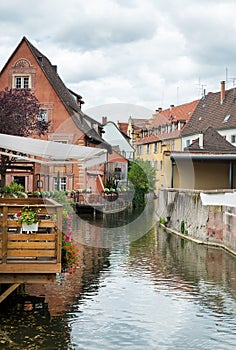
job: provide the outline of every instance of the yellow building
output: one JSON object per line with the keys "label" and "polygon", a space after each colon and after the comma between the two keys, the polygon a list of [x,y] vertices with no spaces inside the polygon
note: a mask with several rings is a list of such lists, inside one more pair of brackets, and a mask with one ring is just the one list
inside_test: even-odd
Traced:
{"label": "yellow building", "polygon": [[194,111],[199,101],[197,100],[176,107],[172,105],[168,109],[164,110],[160,108],[153,114],[151,118],[142,129],[136,128],[134,141],[135,153],[135,157],[150,161],[156,170],[156,190],[161,187],[169,187],[171,184],[171,173],[172,175],[170,157],[166,156],[170,151],[181,151],[182,146],[181,141],[180,134]]}

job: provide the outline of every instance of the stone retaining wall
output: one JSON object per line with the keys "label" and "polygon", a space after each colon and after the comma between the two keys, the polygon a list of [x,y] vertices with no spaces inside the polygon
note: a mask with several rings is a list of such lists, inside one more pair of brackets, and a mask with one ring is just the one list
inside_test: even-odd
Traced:
{"label": "stone retaining wall", "polygon": [[[167,222],[166,227],[176,232],[184,235],[188,238],[198,241],[198,243],[212,244],[221,246],[236,255],[236,208],[231,206],[209,205],[203,205],[200,196],[201,191],[174,189],[160,189],[158,193],[158,214],[159,218],[166,218]],[[207,191],[208,195],[212,191]],[[221,194],[221,191],[216,192]],[[212,193],[216,193],[214,190]]]}

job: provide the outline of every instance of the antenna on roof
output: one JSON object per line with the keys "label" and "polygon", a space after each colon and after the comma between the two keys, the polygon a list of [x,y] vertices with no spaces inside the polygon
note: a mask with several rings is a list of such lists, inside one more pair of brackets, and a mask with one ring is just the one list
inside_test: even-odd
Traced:
{"label": "antenna on roof", "polygon": [[206,87],[206,84],[202,84],[201,81],[200,77],[199,80],[199,81],[197,85],[198,87],[198,98],[203,97],[205,96],[206,90],[204,87]]}
{"label": "antenna on roof", "polygon": [[234,77],[228,79],[232,81],[233,88],[234,88],[236,84],[235,85],[236,81],[236,78]]}
{"label": "antenna on roof", "polygon": [[233,101],[235,98],[235,92],[236,82],[236,78],[234,77],[228,79],[232,81],[233,89]]}

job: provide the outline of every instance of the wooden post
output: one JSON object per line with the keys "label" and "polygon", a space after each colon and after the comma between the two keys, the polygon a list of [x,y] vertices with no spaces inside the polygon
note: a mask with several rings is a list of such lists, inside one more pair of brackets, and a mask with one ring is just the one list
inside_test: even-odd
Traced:
{"label": "wooden post", "polygon": [[9,295],[17,288],[18,288],[20,284],[18,283],[16,283],[12,285],[1,295],[0,296],[0,303]]}
{"label": "wooden post", "polygon": [[62,207],[58,207],[56,208],[57,222],[56,224],[57,228],[57,259],[56,257],[57,263],[61,263],[61,259],[62,241]]}
{"label": "wooden post", "polygon": [[8,206],[4,206],[3,209],[3,223],[2,234],[3,232],[2,239],[2,262],[5,263],[7,262],[7,251],[8,229],[7,223],[8,221]]}

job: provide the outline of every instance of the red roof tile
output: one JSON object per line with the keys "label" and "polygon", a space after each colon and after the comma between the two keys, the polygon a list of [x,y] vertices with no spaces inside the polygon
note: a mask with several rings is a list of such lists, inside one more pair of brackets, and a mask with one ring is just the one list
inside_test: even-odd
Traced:
{"label": "red roof tile", "polygon": [[117,124],[119,129],[120,129],[121,132],[127,135],[127,133],[128,123],[126,123],[118,122]]}
{"label": "red roof tile", "polygon": [[173,121],[178,121],[183,120],[188,121],[192,115],[200,100],[196,100],[191,102],[169,108],[160,112],[157,112],[157,116],[154,115],[153,120],[154,121],[150,124],[150,128],[151,127],[155,126],[156,127],[160,125],[169,123]]}
{"label": "red roof tile", "polygon": [[145,137],[141,139],[136,143],[138,144],[144,144],[156,142],[159,140],[159,137],[152,134],[152,135]]}

